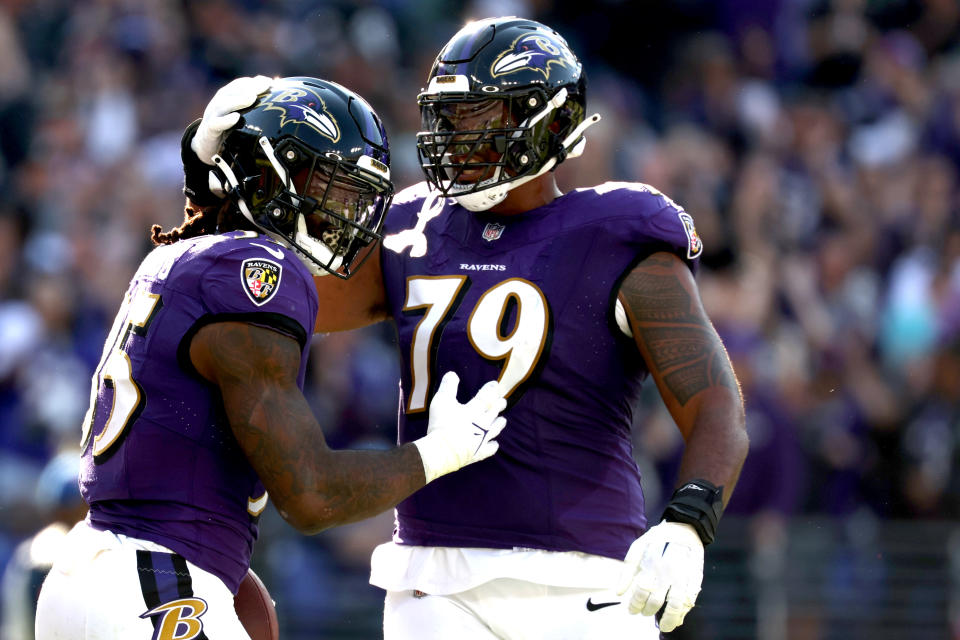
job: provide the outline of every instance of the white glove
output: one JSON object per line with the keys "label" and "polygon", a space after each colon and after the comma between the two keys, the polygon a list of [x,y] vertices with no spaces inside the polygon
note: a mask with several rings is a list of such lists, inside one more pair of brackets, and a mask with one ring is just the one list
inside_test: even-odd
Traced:
{"label": "white glove", "polygon": [[201,122],[191,142],[191,148],[201,161],[209,165],[214,165],[213,156],[219,152],[226,132],[240,120],[239,110],[249,107],[257,100],[258,96],[267,91],[274,80],[266,76],[238,77],[219,89],[205,108]]}
{"label": "white glove", "polygon": [[441,380],[439,387],[430,404],[427,435],[414,441],[422,460],[427,483],[441,476],[491,456],[498,450],[499,444],[494,441],[506,424],[506,418],[497,416],[506,406],[506,401],[501,392],[497,381],[487,382],[467,404],[460,404],[457,399],[459,379],[455,372],[447,372]]}
{"label": "white glove", "polygon": [[695,529],[688,524],[662,521],[632,543],[625,558],[617,589],[619,595],[627,594],[629,611],[647,616],[656,614],[666,602],[666,606],[658,624],[660,631],[669,632],[682,624],[685,616],[694,605],[702,584],[704,560],[704,547]]}

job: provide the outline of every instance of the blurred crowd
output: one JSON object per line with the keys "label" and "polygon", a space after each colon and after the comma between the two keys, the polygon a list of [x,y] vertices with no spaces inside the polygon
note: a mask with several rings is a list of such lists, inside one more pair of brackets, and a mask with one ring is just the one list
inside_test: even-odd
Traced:
{"label": "blurred crowd", "polygon": [[[75,452],[103,342],[127,283],[147,250],[149,225],[174,226],[182,220],[180,136],[219,86],[238,75],[314,75],[337,81],[366,97],[387,123],[397,187],[421,180],[414,143],[419,120],[415,97],[438,49],[468,18],[515,14],[537,19],[561,31],[584,62],[590,82],[588,109],[604,117],[589,133],[585,157],[559,167],[560,186],[568,190],[612,180],[649,182],[691,212],[705,247],[698,279],[705,305],[727,345],[746,398],[751,451],[728,513],[752,517],[765,532],[803,514],[942,519],[960,516],[960,4],[953,0],[596,0],[589,4],[544,0],[203,0],[0,0],[0,515],[0,568],[14,555],[16,546],[52,519],[56,505],[76,495],[50,487],[49,465],[59,452]],[[398,374],[392,326],[315,338],[307,394],[333,447],[385,447],[394,443]],[[390,534],[390,514],[310,544],[269,516],[264,525],[264,569],[318,589],[338,583],[337,572],[353,566],[361,578],[370,547]],[[670,489],[682,442],[651,388],[636,410],[636,450],[653,513]]]}

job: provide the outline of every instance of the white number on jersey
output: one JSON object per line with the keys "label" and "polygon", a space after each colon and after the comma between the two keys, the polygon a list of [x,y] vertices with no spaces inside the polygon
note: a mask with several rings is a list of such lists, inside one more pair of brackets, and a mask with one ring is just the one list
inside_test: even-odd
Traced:
{"label": "white number on jersey", "polygon": [[[503,362],[499,379],[502,389],[507,397],[533,373],[543,353],[549,326],[549,310],[545,296],[537,286],[525,279],[513,278],[496,284],[481,295],[467,322],[467,336],[474,349],[487,360]],[[408,395],[407,412],[411,413],[426,410],[432,367],[431,354],[435,353],[438,328],[447,321],[458,305],[458,295],[468,278],[464,276],[423,277],[408,278],[404,311],[426,310],[415,330],[411,345],[411,373],[412,387]],[[502,334],[501,327],[505,316],[515,303],[516,318],[513,328],[506,336]]]}
{"label": "white number on jersey", "polygon": [[132,366],[126,350],[131,334],[145,335],[147,327],[156,311],[162,306],[159,295],[140,290],[131,295],[127,295],[119,310],[105,344],[100,363],[92,379],[90,405],[84,419],[81,446],[85,450],[92,431],[99,391],[102,385],[113,389],[113,400],[111,410],[100,433],[94,438],[93,449],[95,459],[106,454],[124,432],[133,417],[145,402],[143,392],[132,376]]}

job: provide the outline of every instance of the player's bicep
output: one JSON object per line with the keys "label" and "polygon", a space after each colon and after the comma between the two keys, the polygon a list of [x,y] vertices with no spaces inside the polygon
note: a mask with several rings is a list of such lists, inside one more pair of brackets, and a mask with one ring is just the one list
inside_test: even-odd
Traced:
{"label": "player's bicep", "polygon": [[328,275],[314,277],[319,303],[318,313],[314,332],[319,333],[356,329],[387,319],[388,315],[380,258],[380,248],[379,243],[370,249],[370,255],[357,271],[347,280]]}
{"label": "player's bicep", "polygon": [[294,339],[276,331],[242,322],[217,322],[201,328],[191,341],[190,356],[192,364],[202,376],[219,387],[230,426],[239,443],[278,507],[303,492],[298,471],[310,466],[305,457],[319,455],[327,449],[323,436],[296,380],[301,354],[299,343]]}
{"label": "player's bicep", "polygon": [[739,393],[732,367],[721,340],[704,310],[693,275],[690,270],[676,255],[665,252],[657,252],[643,260],[627,275],[618,292],[618,298],[623,305],[636,343],[668,408],[686,437],[692,427],[698,402],[704,392]]}
{"label": "player's bicep", "polygon": [[192,339],[190,345],[190,360],[201,376],[219,386],[221,390],[267,384],[296,385],[295,375],[298,371],[301,352],[300,347],[296,340],[277,331],[240,321],[224,321],[208,324],[200,329]]}

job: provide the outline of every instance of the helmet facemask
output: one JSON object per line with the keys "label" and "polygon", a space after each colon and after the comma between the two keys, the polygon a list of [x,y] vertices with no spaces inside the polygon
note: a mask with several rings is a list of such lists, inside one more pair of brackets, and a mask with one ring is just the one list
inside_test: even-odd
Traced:
{"label": "helmet facemask", "polygon": [[263,152],[255,155],[255,168],[247,175],[236,156],[229,162],[215,158],[243,215],[258,228],[295,252],[313,275],[333,274],[347,279],[371,253],[363,250],[380,238],[380,230],[392,197],[392,186],[379,162],[363,155],[355,165],[334,152],[318,154],[289,137],[274,149],[266,137],[260,137],[257,141]]}
{"label": "helmet facemask", "polygon": [[585,145],[584,130],[601,119],[595,114],[586,118],[586,78],[580,63],[560,34],[539,22],[509,16],[469,22],[440,50],[428,77],[428,83],[418,97],[422,124],[417,140],[421,166],[429,183],[444,196],[455,198],[463,207],[475,211],[487,210],[506,199],[509,191],[550,171],[566,159],[580,155]]}
{"label": "helmet facemask", "polygon": [[455,198],[462,206],[475,211],[486,210],[502,201],[510,190],[549,170],[564,153],[562,141],[554,130],[562,119],[571,117],[563,106],[566,92],[560,91],[559,99],[549,100],[543,91],[528,91],[520,95],[498,95],[467,93],[423,93],[419,98],[423,129],[418,135],[418,147],[422,167],[430,182],[446,196]]}

